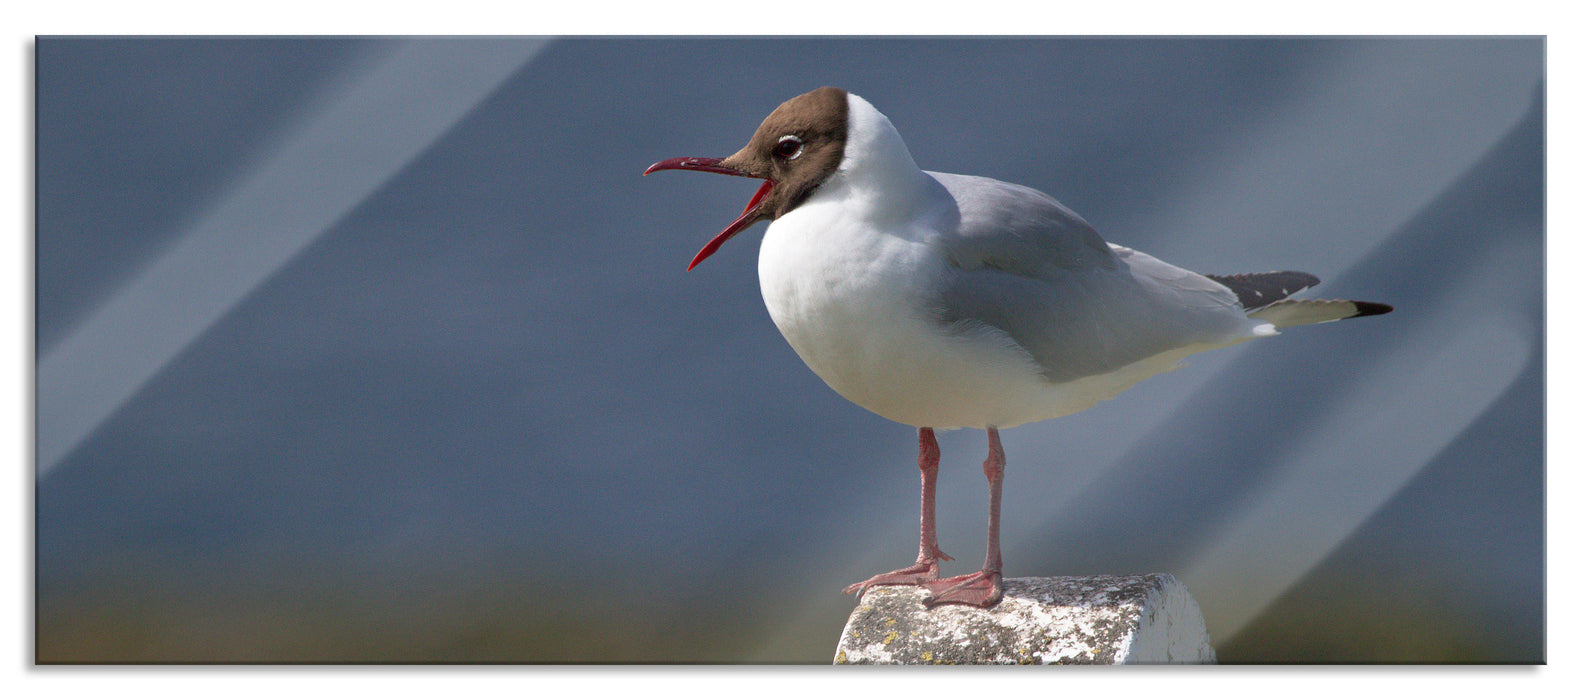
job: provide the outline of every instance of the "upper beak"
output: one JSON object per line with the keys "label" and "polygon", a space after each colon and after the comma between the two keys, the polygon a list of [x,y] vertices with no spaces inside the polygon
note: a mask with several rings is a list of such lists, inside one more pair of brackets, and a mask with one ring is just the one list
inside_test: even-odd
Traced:
{"label": "upper beak", "polygon": [[761,205],[763,200],[772,189],[775,182],[723,164],[723,159],[712,158],[682,157],[664,160],[654,164],[644,171],[644,175],[663,170],[689,170],[761,179],[765,181],[752,197],[741,214],[722,231],[711,239],[694,257],[688,267],[689,271],[716,251],[726,241],[762,218]]}

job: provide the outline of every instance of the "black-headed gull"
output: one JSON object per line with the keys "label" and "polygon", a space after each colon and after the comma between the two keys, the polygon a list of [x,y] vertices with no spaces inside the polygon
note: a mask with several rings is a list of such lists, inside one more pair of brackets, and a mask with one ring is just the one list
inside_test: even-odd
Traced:
{"label": "black-headed gull", "polygon": [[[788,100],[770,113],[743,149],[726,158],[675,158],[656,163],[644,173],[676,168],[764,179],[742,214],[704,246],[687,269],[695,266],[731,237],[760,220],[772,220],[761,245],[758,268],[762,294],[773,321],[805,363],[841,396],[884,417],[918,428],[922,497],[919,553],[915,564],[850,585],[848,594],[878,585],[922,585],[930,591],[924,604],[956,603],[990,608],[1002,598],[998,518],[1005,460],[997,429],[1072,414],[1113,396],[1144,378],[1174,368],[1187,355],[1277,333],[1276,328],[1387,313],[1392,307],[1369,302],[1289,299],[1290,295],[1318,283],[1317,277],[1295,271],[1218,276],[1195,274],[1129,248],[1108,243],[1080,216],[1040,191],[983,177],[928,172],[919,169],[892,123],[866,100],[840,89],[824,87]],[[933,428],[986,429],[990,452],[982,467],[991,488],[987,554],[981,571],[939,579],[939,561],[951,559],[937,547],[934,524],[934,488],[940,454]]]}

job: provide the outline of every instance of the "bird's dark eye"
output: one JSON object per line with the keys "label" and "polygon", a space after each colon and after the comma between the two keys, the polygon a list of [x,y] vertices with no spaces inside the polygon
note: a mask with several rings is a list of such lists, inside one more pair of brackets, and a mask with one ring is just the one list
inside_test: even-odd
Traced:
{"label": "bird's dark eye", "polygon": [[779,139],[773,150],[774,155],[780,158],[788,160],[794,159],[800,155],[803,149],[803,143],[801,139],[793,135],[785,135]]}

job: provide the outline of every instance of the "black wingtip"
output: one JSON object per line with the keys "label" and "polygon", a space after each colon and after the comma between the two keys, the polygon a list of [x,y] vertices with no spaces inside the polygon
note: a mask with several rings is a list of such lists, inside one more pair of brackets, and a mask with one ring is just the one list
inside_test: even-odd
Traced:
{"label": "black wingtip", "polygon": [[1392,312],[1394,307],[1387,304],[1371,302],[1353,301],[1358,311],[1353,317],[1380,315]]}
{"label": "black wingtip", "polygon": [[1238,297],[1238,301],[1245,309],[1254,310],[1265,307],[1318,284],[1319,278],[1308,273],[1296,271],[1278,271],[1277,272],[1247,273],[1224,275],[1204,275],[1208,278],[1226,286]]}

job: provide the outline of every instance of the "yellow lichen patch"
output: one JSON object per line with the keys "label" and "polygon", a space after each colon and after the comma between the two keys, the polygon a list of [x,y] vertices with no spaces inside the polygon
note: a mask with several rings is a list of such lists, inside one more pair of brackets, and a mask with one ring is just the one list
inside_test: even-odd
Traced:
{"label": "yellow lichen patch", "polygon": [[887,646],[894,642],[899,636],[898,632],[892,630],[886,634],[883,640],[883,644]]}

